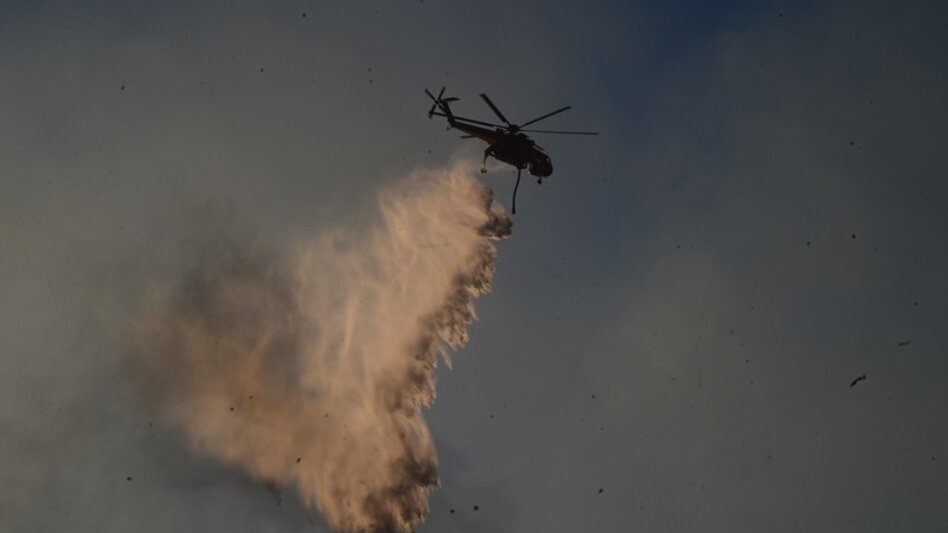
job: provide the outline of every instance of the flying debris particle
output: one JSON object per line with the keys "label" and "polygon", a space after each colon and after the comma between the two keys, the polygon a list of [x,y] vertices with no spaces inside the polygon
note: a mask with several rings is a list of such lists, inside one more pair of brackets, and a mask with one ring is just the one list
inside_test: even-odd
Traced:
{"label": "flying debris particle", "polygon": [[129,475],[126,479],[126,481],[132,481],[133,478],[130,476]]}
{"label": "flying debris particle", "polygon": [[301,457],[297,457],[296,462],[296,463],[300,463],[301,461]]}
{"label": "flying debris particle", "polygon": [[596,398],[596,394],[592,394],[591,397],[591,398],[595,400]]}
{"label": "flying debris particle", "polygon": [[302,18],[306,18],[307,17],[307,13],[305,12],[304,11],[301,15]]}
{"label": "flying debris particle", "polygon": [[603,488],[599,488],[598,491],[599,494],[601,494],[605,491],[604,490]]}
{"label": "flying debris particle", "polygon": [[849,146],[854,146],[854,141],[851,140],[849,143]]}
{"label": "flying debris particle", "polygon": [[455,513],[455,509],[451,508],[449,512],[451,513],[449,514],[453,514]]}
{"label": "flying debris particle", "polygon": [[125,89],[125,85],[124,80],[123,80],[120,86],[120,91],[124,91]]}
{"label": "flying debris particle", "polygon": [[232,405],[229,409],[230,411],[234,411],[235,409]]}
{"label": "flying debris particle", "polygon": [[475,505],[474,504],[473,509],[474,511],[478,511],[479,510],[479,506]]}
{"label": "flying debris particle", "polygon": [[263,73],[266,70],[262,67],[260,67],[259,72]]}
{"label": "flying debris particle", "polygon": [[854,387],[857,384],[861,381],[865,380],[868,377],[864,374],[855,378],[850,384],[850,388]]}
{"label": "flying debris particle", "polygon": [[853,240],[856,239],[856,234],[852,234],[851,237]]}
{"label": "flying debris particle", "polygon": [[806,241],[806,246],[810,246],[811,245],[811,241]]}
{"label": "flying debris particle", "polygon": [[911,344],[911,341],[902,341],[897,343],[897,346],[901,347],[906,346]]}

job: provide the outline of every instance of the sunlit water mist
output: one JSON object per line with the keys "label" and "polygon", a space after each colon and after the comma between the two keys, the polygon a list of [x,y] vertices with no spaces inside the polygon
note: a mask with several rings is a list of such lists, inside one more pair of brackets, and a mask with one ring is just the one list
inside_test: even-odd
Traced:
{"label": "sunlit water mist", "polygon": [[495,249],[491,241],[509,236],[512,223],[489,190],[472,177],[473,165],[461,162],[448,169],[418,173],[380,192],[371,228],[330,228],[290,250],[272,250],[231,237],[210,239],[181,278],[161,285],[149,294],[135,328],[134,374],[148,404],[166,423],[179,428],[193,446],[260,479],[297,488],[302,499],[318,508],[332,528],[342,531],[408,531],[428,513],[428,492],[438,484],[436,451],[420,408],[435,397],[433,370],[439,355],[465,345],[468,325],[475,318],[473,299],[490,289]]}

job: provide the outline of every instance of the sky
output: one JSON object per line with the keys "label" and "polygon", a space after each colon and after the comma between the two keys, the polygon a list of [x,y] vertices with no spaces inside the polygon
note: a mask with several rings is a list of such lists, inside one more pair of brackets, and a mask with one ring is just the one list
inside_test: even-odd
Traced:
{"label": "sky", "polygon": [[[323,519],[299,499],[193,448],[178,432],[151,420],[128,373],[126,317],[135,314],[143,291],[187,267],[189,246],[209,231],[248,235],[278,250],[338,227],[372,227],[375,196],[417,170],[446,168],[459,159],[478,163],[484,147],[427,118],[426,88],[462,98],[453,108],[465,117],[492,119],[477,95],[484,91],[516,123],[568,104],[574,109],[543,122],[545,128],[599,131],[599,137],[536,136],[553,160],[554,174],[539,186],[527,179],[520,188],[512,235],[497,244],[492,292],[478,297],[468,344],[437,369],[437,398],[425,413],[438,454],[440,482],[421,532],[944,531],[948,526],[947,344],[948,284],[946,173],[948,162],[948,9],[938,2],[488,2],[406,1],[393,2],[0,2],[0,457],[0,531],[329,531]],[[500,166],[479,178],[508,207],[514,172]]]}

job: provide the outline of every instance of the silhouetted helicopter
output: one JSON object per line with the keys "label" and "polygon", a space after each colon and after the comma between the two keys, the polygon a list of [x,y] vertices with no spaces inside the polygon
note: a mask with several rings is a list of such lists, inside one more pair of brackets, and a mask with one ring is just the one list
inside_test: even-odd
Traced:
{"label": "silhouetted helicopter", "polygon": [[503,125],[457,116],[451,110],[449,104],[460,99],[454,97],[444,98],[445,87],[442,87],[437,97],[425,88],[425,92],[434,102],[428,114],[429,118],[436,116],[446,117],[449,125],[449,129],[453,127],[466,133],[462,138],[478,138],[489,144],[484,155],[484,165],[481,169],[482,173],[486,172],[486,160],[489,156],[513,166],[517,169],[517,179],[513,193],[512,213],[516,214],[516,195],[523,169],[527,168],[531,174],[538,177],[537,183],[542,183],[542,179],[551,175],[553,170],[550,157],[531,139],[522,132],[582,135],[599,135],[595,132],[561,131],[524,129],[522,128],[572,108],[566,106],[519,125],[510,123],[485,93],[480,93],[481,97],[504,124]]}

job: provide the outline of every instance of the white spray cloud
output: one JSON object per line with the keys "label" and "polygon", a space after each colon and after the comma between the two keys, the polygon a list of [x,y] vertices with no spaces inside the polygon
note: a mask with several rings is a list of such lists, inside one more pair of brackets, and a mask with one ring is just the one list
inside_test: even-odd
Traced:
{"label": "white spray cloud", "polygon": [[218,236],[203,246],[195,264],[179,279],[152,290],[135,322],[134,375],[149,405],[166,423],[178,428],[193,446],[268,482],[296,486],[303,500],[317,507],[332,528],[342,531],[408,531],[427,515],[427,493],[438,484],[436,451],[420,407],[429,404],[436,393],[433,372],[439,354],[465,345],[468,325],[475,317],[473,298],[490,290],[495,252],[492,240],[509,236],[512,223],[489,190],[472,177],[473,165],[462,161],[447,169],[417,173],[379,193],[377,217],[369,228],[332,228],[287,252]]}

